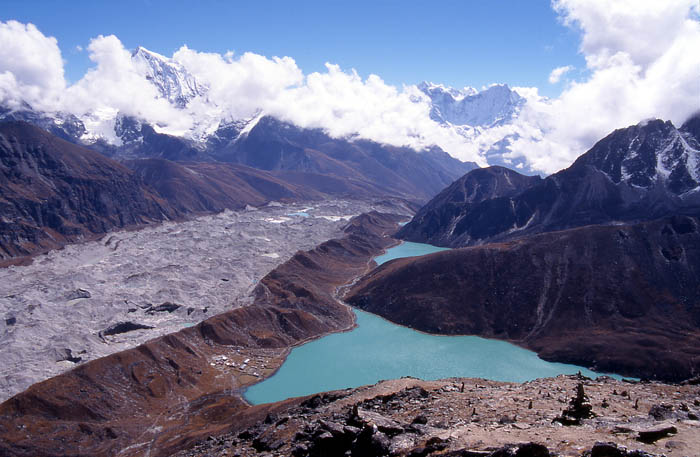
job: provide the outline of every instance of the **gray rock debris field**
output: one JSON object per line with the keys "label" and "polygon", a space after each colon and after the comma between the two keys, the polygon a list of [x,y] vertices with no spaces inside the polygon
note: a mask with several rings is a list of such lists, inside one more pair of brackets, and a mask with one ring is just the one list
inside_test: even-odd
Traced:
{"label": "gray rock debris field", "polygon": [[[337,236],[349,217],[374,209],[398,213],[402,209],[368,202],[339,200],[296,205],[270,204],[262,208],[223,212],[180,223],[168,223],[139,230],[109,233],[98,241],[72,245],[36,258],[31,265],[0,268],[0,403],[34,383],[56,375],[80,363],[132,347],[151,339],[197,323],[217,313],[246,304],[258,280],[297,251],[309,249],[326,240]],[[310,217],[290,214],[305,211]]]}

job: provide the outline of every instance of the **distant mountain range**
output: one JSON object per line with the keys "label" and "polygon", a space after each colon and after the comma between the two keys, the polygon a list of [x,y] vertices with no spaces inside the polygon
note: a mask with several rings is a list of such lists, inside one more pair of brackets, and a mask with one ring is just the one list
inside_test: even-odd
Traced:
{"label": "distant mountain range", "polygon": [[[0,106],[0,120],[23,120],[34,124],[66,140],[96,149],[110,156],[137,157],[161,157],[173,160],[209,160],[218,155],[222,147],[230,150],[233,142],[253,129],[262,117],[267,117],[261,112],[249,118],[237,119],[221,118],[222,114],[206,111],[199,115],[191,129],[176,136],[163,135],[158,126],[150,125],[146,121],[119,113],[86,112],[78,116],[60,112],[48,113],[38,112],[25,103],[21,108],[15,110]],[[430,100],[431,118],[443,128],[452,130],[470,142],[489,130],[513,122],[527,101],[508,85],[494,85],[479,91],[473,88],[455,89],[441,85],[424,82],[417,87]],[[132,62],[138,73],[154,87],[161,98],[177,109],[186,110],[194,99],[217,105],[209,97],[209,88],[190,73],[177,61],[138,46],[131,54]],[[485,152],[491,165],[515,166],[510,160],[502,158],[512,137],[497,137]],[[306,130],[287,124],[301,131]]]}
{"label": "distant mountain range", "polygon": [[527,235],[593,224],[607,224],[647,220],[674,214],[700,215],[700,114],[690,119],[678,129],[670,122],[651,120],[613,132],[576,160],[572,166],[544,179],[524,177],[515,171],[497,168],[474,170],[455,182],[422,208],[397,235],[403,239],[453,247],[468,246],[512,239]]}

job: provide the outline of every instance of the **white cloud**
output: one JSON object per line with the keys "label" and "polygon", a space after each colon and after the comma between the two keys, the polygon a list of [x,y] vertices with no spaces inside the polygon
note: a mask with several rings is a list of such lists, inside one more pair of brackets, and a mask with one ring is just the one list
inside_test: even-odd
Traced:
{"label": "white cloud", "polygon": [[565,66],[558,67],[552,70],[549,76],[548,80],[550,84],[554,84],[558,83],[563,75],[575,68],[569,65]]}
{"label": "white cloud", "polygon": [[[430,118],[427,97],[414,86],[407,86],[400,89],[387,84],[376,74],[363,79],[353,70],[345,73],[339,66],[327,63],[325,72],[315,72],[305,76],[292,58],[268,58],[248,52],[237,58],[230,53],[223,55],[198,52],[183,46],[172,58],[210,88],[207,97],[210,102],[203,105],[195,117],[200,116],[202,111],[212,109],[212,103],[216,105],[218,117],[234,119],[250,117],[260,110],[305,128],[322,128],[334,137],[355,136],[395,145],[406,145],[418,148],[424,148],[436,144],[466,160],[473,160],[485,164],[477,149],[465,143],[464,139],[451,130],[442,128]],[[191,103],[187,108],[197,111]]]}
{"label": "white cloud", "polygon": [[602,0],[553,0],[553,6],[566,24],[580,29],[582,34],[581,51],[585,57],[589,74],[584,80],[571,82],[558,98],[549,100],[529,94],[527,104],[513,127],[521,137],[511,145],[510,157],[522,157],[534,168],[547,173],[554,172],[570,164],[579,155],[612,130],[634,124],[646,118],[659,118],[672,120],[677,126],[700,107],[700,41],[700,23],[697,19],[698,6],[695,0],[624,0],[613,2]]}
{"label": "white cloud", "polygon": [[67,111],[81,116],[90,113],[112,113],[112,118],[117,112],[138,117],[157,125],[170,125],[173,130],[188,130],[192,121],[183,115],[165,99],[161,97],[155,86],[148,81],[131,58],[130,52],[124,48],[118,38],[112,35],[106,37],[101,35],[91,41],[88,47],[90,59],[97,65],[86,73],[84,77],[68,88],[63,99],[63,108]]}
{"label": "white cloud", "polygon": [[604,60],[620,52],[628,54],[633,62],[644,67],[648,66],[665,54],[679,35],[692,7],[697,8],[697,0],[552,0],[553,7],[560,15],[565,24],[580,28],[582,35],[581,50],[586,57],[590,59],[589,65],[595,68],[600,60]]}
{"label": "white cloud", "polygon": [[55,38],[45,36],[32,24],[23,24],[13,20],[6,22],[0,22],[0,101],[17,107],[22,100],[41,110],[52,110],[57,106],[58,98],[65,87],[63,64],[61,53]]}

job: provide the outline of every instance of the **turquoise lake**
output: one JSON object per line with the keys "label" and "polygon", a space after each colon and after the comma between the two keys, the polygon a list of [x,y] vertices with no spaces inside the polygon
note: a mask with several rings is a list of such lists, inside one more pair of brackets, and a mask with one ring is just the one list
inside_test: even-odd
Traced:
{"label": "turquoise lake", "polygon": [[403,243],[392,248],[388,249],[386,253],[374,258],[375,262],[379,265],[397,258],[419,256],[426,255],[431,253],[449,250],[449,248],[438,247],[427,244],[408,242],[403,242]]}
{"label": "turquoise lake", "polygon": [[[535,353],[506,342],[471,336],[443,336],[426,334],[396,325],[370,313],[355,310],[358,327],[348,332],[331,334],[293,349],[285,362],[275,375],[249,388],[244,397],[252,404],[266,403],[319,392],[373,384],[380,380],[411,376],[427,380],[455,377],[473,377],[504,381],[521,382],[539,378],[580,372],[589,377],[600,375],[585,368],[573,365],[547,362],[539,358]],[[395,258],[426,254],[445,249],[416,243],[402,243],[374,260],[379,264]]]}

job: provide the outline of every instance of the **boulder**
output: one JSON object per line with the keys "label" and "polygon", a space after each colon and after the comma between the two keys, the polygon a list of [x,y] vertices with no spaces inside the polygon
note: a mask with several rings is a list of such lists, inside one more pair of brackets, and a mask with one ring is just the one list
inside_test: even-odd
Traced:
{"label": "boulder", "polygon": [[136,323],[129,321],[125,321],[114,324],[98,333],[100,337],[109,336],[128,332],[136,330],[147,329],[152,329],[156,327],[143,324]]}
{"label": "boulder", "polygon": [[91,298],[91,293],[87,290],[80,288],[77,289],[72,291],[66,294],[65,297],[68,300]]}
{"label": "boulder", "polygon": [[169,302],[165,302],[161,304],[156,306],[150,306],[146,311],[147,314],[152,315],[156,313],[166,312],[171,313],[182,307],[180,305]]}
{"label": "boulder", "polygon": [[57,362],[65,361],[69,361],[75,363],[82,361],[82,357],[78,357],[73,355],[71,349],[67,348],[53,348],[54,356],[54,360]]}

